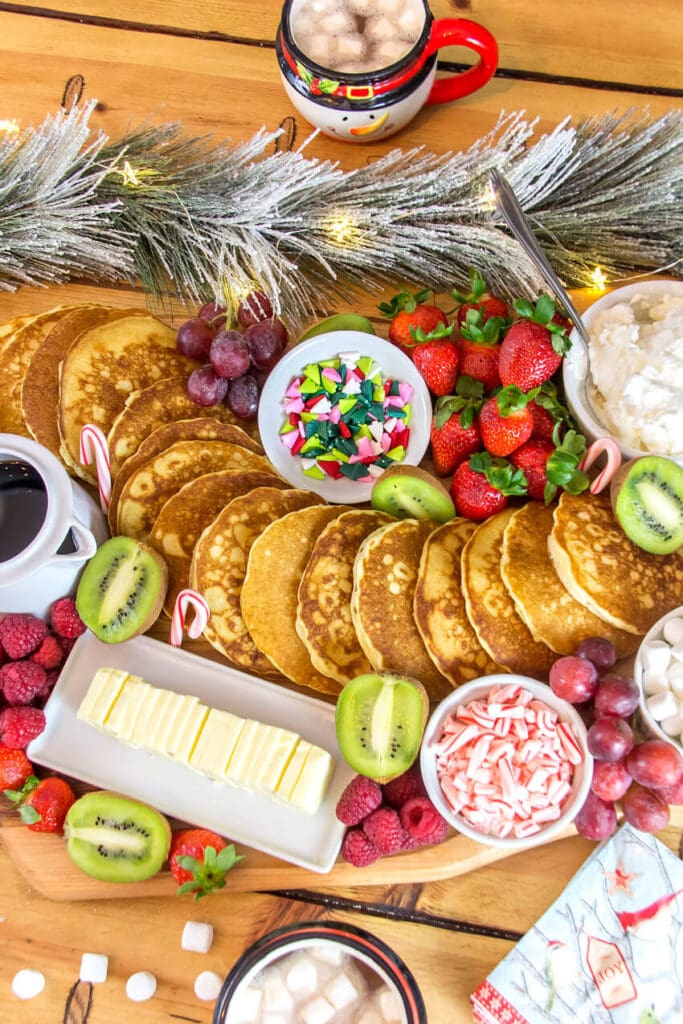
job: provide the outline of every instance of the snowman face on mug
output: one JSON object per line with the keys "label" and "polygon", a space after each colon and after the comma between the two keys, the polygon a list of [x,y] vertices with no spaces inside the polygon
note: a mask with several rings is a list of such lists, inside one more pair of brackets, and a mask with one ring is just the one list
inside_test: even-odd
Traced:
{"label": "snowman face on mug", "polygon": [[327,122],[321,130],[326,134],[350,141],[369,141],[381,138],[390,134],[395,130],[395,121],[391,115],[391,111],[379,109],[375,112],[369,111],[348,111],[328,112]]}

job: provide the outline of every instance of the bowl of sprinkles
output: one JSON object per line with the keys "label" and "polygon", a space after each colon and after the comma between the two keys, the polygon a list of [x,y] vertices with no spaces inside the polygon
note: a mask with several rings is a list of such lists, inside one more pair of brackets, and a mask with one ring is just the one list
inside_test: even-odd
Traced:
{"label": "bowl of sprinkles", "polygon": [[431,401],[427,387],[412,361],[392,343],[358,331],[336,331],[310,338],[289,350],[272,370],[261,394],[258,424],[265,452],[279,474],[295,487],[314,491],[330,502],[355,503],[368,501],[375,479],[393,464],[417,465],[424,456],[429,440]]}

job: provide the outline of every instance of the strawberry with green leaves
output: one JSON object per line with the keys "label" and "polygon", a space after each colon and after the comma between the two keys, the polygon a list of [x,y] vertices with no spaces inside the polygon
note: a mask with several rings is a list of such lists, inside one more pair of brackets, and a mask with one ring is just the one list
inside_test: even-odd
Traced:
{"label": "strawberry with green leaves", "polygon": [[173,835],[169,856],[170,867],[173,877],[179,883],[178,895],[190,892],[198,899],[216,889],[224,887],[226,883],[225,876],[228,871],[244,858],[236,855],[234,844],[227,845],[224,839],[210,830],[197,828],[184,830]]}
{"label": "strawberry with green leaves", "polygon": [[41,780],[31,774],[19,790],[6,790],[5,795],[17,808],[22,820],[31,831],[59,834],[63,833],[66,814],[76,798],[71,786],[62,778],[55,776],[50,776]]}
{"label": "strawberry with green leaves", "polygon": [[527,300],[516,300],[514,306],[520,317],[507,331],[501,345],[498,366],[501,382],[505,385],[515,385],[526,392],[546,382],[553,375],[560,365],[562,357],[569,350],[570,344],[565,328],[553,321],[555,306],[549,295],[543,293],[533,307]]}
{"label": "strawberry with green leaves", "polygon": [[431,392],[438,397],[449,395],[453,392],[458,377],[459,361],[459,350],[457,344],[450,337],[452,327],[441,324],[431,332],[426,335],[420,327],[414,331],[414,347],[408,351],[415,365]]}
{"label": "strawberry with green leaves", "polygon": [[378,309],[386,317],[391,319],[387,339],[411,356],[416,340],[416,331],[421,330],[425,338],[438,329],[440,325],[448,327],[447,315],[437,306],[427,302],[432,293],[427,289],[413,293],[402,291],[396,295],[387,303],[380,303]]}
{"label": "strawberry with green leaves", "polygon": [[470,311],[478,311],[481,315],[482,324],[492,318],[499,318],[508,319],[509,311],[505,301],[489,292],[487,284],[481,273],[474,268],[470,268],[469,272],[470,282],[470,292],[466,295],[453,288],[451,295],[459,305],[456,320],[460,327],[464,323]]}
{"label": "strawberry with green leaves", "polygon": [[479,427],[484,446],[491,455],[505,457],[531,438],[534,424],[533,417],[528,407],[529,402],[537,396],[537,389],[526,394],[513,384],[504,388],[485,402],[479,414]]}
{"label": "strawberry with green leaves", "polygon": [[481,383],[462,375],[458,380],[455,394],[441,397],[437,401],[432,421],[430,438],[433,466],[437,475],[444,476],[451,474],[464,459],[482,449],[482,440],[475,416],[483,402],[483,387]]}
{"label": "strawberry with green leaves", "polygon": [[460,372],[481,382],[486,392],[490,392],[501,385],[498,367],[501,340],[503,332],[508,325],[508,321],[499,317],[492,317],[484,321],[483,314],[479,311],[472,309],[467,314],[461,325],[461,349]]}
{"label": "strawberry with green leaves", "polygon": [[479,452],[460,464],[454,474],[450,490],[458,514],[475,521],[481,521],[507,508],[509,497],[524,495],[527,491],[527,482],[522,470],[515,468],[505,459],[494,459],[486,452]]}
{"label": "strawberry with green leaves", "polygon": [[15,791],[23,787],[29,777],[33,775],[33,767],[24,750],[11,748],[0,743],[0,790],[4,791],[8,790]]}
{"label": "strawberry with green leaves", "polygon": [[589,487],[589,478],[578,468],[586,453],[585,437],[570,429],[559,443],[559,423],[556,428],[554,441],[530,440],[510,455],[510,462],[523,471],[527,479],[529,496],[549,504],[561,488],[573,494],[579,494]]}

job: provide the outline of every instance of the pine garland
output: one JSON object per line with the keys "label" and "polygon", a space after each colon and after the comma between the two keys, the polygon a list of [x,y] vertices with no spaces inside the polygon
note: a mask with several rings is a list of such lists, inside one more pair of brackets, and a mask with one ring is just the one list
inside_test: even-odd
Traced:
{"label": "pine garland", "polygon": [[434,155],[422,149],[394,150],[371,164],[346,173],[330,162],[307,158],[302,152],[273,152],[278,133],[259,131],[245,144],[216,144],[208,138],[186,138],[177,124],[145,128],[114,142],[88,128],[94,101],[84,107],[46,117],[41,127],[3,136],[0,142],[0,288],[7,290],[28,284],[50,284],[76,280],[137,282],[158,299],[174,294],[192,304],[261,286],[295,322],[341,297],[399,282],[445,291],[466,280],[469,266],[483,268],[491,285],[504,295],[537,293],[543,282],[497,217],[488,185],[488,170],[497,166],[513,186],[556,270],[570,286],[586,285],[597,263],[611,276],[664,269],[680,275],[683,228],[683,116],[675,110],[656,120],[636,111],[562,123],[530,145],[537,124],[520,113],[503,114],[492,132],[459,154]]}

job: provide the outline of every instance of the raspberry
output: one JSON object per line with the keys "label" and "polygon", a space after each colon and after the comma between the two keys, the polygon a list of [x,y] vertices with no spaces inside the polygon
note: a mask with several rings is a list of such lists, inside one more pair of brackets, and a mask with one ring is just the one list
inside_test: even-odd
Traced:
{"label": "raspberry", "polygon": [[340,796],[336,809],[337,819],[349,826],[355,826],[381,805],[382,801],[382,792],[378,782],[357,774],[351,781]]}
{"label": "raspberry", "polygon": [[399,809],[410,799],[417,796],[425,796],[426,792],[418,765],[413,765],[409,770],[382,786],[382,790],[385,801],[394,808]]}
{"label": "raspberry", "polygon": [[375,862],[381,856],[379,851],[360,828],[353,828],[347,832],[342,843],[341,852],[343,858],[354,866],[359,867],[367,866]]}
{"label": "raspberry", "polygon": [[47,670],[58,668],[64,659],[65,654],[59,639],[53,634],[47,634],[38,649],[31,654],[29,660],[41,666]]}
{"label": "raspberry", "polygon": [[415,797],[408,800],[400,810],[400,820],[404,829],[419,846],[435,845],[444,841],[448,831],[448,825],[446,821],[439,813],[427,797]]}
{"label": "raspberry", "polygon": [[404,829],[397,811],[387,806],[382,806],[364,820],[362,827],[365,834],[381,854],[389,854],[394,853],[402,849],[404,838]]}
{"label": "raspberry", "polygon": [[42,666],[27,660],[7,663],[0,668],[0,686],[7,701],[12,706],[29,704],[39,691],[45,686],[46,674]]}
{"label": "raspberry", "polygon": [[86,627],[77,612],[75,602],[70,598],[61,598],[53,604],[50,615],[52,628],[62,638],[73,639],[85,632]]}
{"label": "raspberry", "polygon": [[26,756],[23,750],[15,749],[0,745],[0,790],[18,790],[23,786],[27,779],[33,772],[33,766]]}
{"label": "raspberry", "polygon": [[16,749],[23,749],[44,730],[46,721],[43,711],[37,708],[23,706],[21,707],[9,707],[0,712],[0,739],[5,746]]}
{"label": "raspberry", "polygon": [[8,657],[15,660],[23,658],[36,650],[48,631],[46,623],[35,616],[27,613],[8,613],[0,622],[0,641]]}

